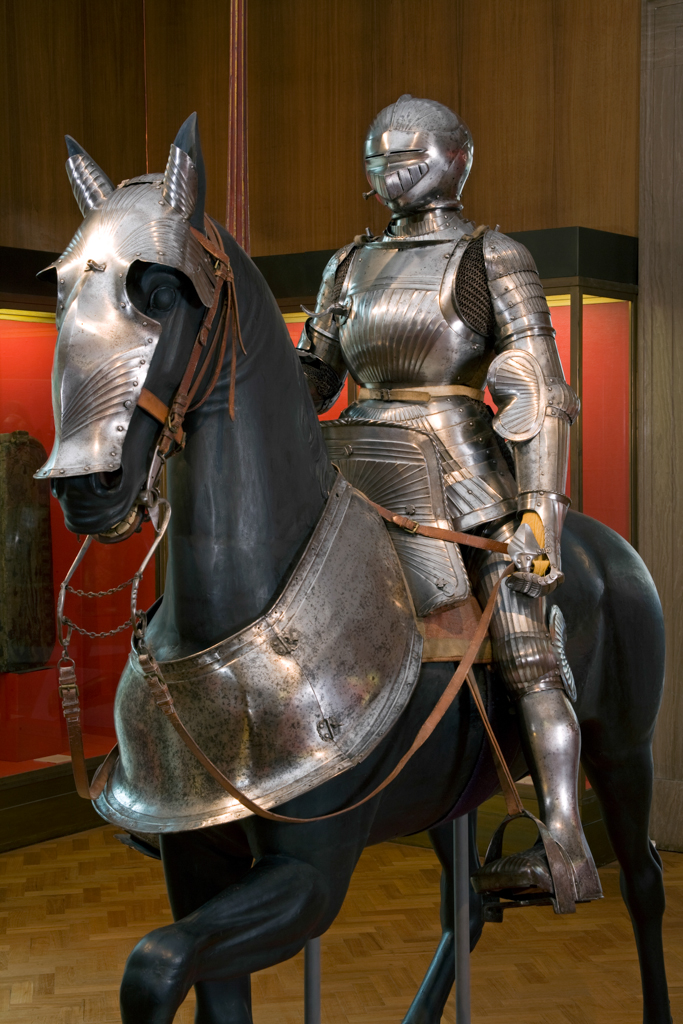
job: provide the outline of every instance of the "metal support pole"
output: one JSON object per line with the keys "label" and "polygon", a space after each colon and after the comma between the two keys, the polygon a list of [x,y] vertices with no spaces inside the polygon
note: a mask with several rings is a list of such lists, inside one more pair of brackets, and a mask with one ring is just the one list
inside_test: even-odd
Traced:
{"label": "metal support pole", "polygon": [[304,952],[304,1024],[320,1024],[321,1020],[321,956],[320,937],[306,941]]}
{"label": "metal support pole", "polygon": [[470,885],[468,816],[464,815],[453,820],[454,894],[454,934],[455,956],[455,998],[456,1024],[470,1024],[471,1018],[470,993],[470,922],[469,891]]}

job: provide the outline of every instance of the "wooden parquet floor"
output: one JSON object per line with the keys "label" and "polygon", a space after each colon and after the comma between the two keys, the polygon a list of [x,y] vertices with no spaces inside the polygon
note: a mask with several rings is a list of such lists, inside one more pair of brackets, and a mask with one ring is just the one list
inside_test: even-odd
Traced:
{"label": "wooden parquet floor", "polygon": [[[160,865],[121,846],[113,837],[114,828],[103,828],[0,855],[0,1021],[4,1024],[101,1024],[118,1021],[118,987],[127,953],[143,934],[171,920]],[[640,989],[635,948],[628,916],[619,895],[616,865],[601,870],[606,899],[582,908],[574,916],[559,918],[548,908],[511,912],[502,925],[488,925],[472,958],[474,1023],[486,1024],[641,1024]],[[329,1024],[399,1024],[438,942],[439,866],[431,850],[386,843],[364,851],[341,914],[323,940],[323,1023]],[[253,976],[255,1024],[300,1024],[303,1020],[303,955]],[[674,1019],[683,1021],[683,855],[664,853],[668,906],[665,934]],[[190,995],[175,1020],[180,1024],[193,1022],[193,1000]],[[451,1002],[443,1018],[447,1024],[455,1019]]]}

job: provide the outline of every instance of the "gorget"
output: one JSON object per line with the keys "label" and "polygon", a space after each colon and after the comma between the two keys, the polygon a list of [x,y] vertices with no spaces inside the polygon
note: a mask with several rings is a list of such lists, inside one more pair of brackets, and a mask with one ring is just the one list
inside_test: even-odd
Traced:
{"label": "gorget", "polygon": [[438,208],[433,210],[425,211],[410,215],[393,217],[382,236],[374,241],[399,241],[403,239],[412,241],[425,240],[442,242],[446,240],[458,241],[465,233],[469,234],[475,227],[474,222],[464,220],[459,214],[459,210],[455,208]]}
{"label": "gorget", "polygon": [[[385,526],[363,496],[339,476],[304,554],[271,609],[252,624],[217,645],[190,657],[160,664],[182,722],[205,753],[242,792],[265,808],[272,808],[315,787],[362,761],[390,730],[408,703],[420,670],[422,644],[400,565]],[[153,834],[189,830],[243,818],[251,813],[224,791],[194,758],[155,703],[133,653],[120,680],[114,709],[120,757],[95,808],[113,825]]]}

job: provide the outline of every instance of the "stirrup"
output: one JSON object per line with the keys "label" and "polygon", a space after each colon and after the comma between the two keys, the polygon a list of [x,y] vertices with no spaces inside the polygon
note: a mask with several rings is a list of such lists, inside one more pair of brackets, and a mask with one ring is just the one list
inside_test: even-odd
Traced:
{"label": "stirrup", "polygon": [[502,921],[504,910],[516,907],[552,905],[556,914],[567,914],[576,912],[576,891],[573,867],[569,858],[561,846],[553,837],[544,823],[525,809],[518,813],[506,816],[492,836],[484,860],[484,866],[502,858],[504,831],[512,821],[523,818],[533,821],[537,828],[543,845],[553,887],[553,893],[525,893],[521,891],[519,896],[501,896],[494,893],[482,893],[484,917],[487,921]]}

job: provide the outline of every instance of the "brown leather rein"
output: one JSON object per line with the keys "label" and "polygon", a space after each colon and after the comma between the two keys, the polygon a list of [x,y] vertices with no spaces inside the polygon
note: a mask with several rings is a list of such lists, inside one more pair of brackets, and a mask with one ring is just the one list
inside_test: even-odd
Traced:
{"label": "brown leather rein", "polygon": [[[472,669],[474,663],[489,626],[497,596],[504,579],[515,570],[512,562],[496,582],[465,655],[441,696],[420,729],[410,747],[387,777],[367,795],[353,804],[334,812],[309,818],[300,818],[277,814],[258,805],[238,789],[205,754],[181,721],[158,662],[143,644],[137,650],[139,662],[155,702],[164,713],[184,744],[221,787],[250,812],[269,820],[287,823],[305,823],[332,818],[356,809],[374,798],[393,781],[432,734],[445,715],[466,681],[489,739],[497,772],[509,815],[523,813],[524,809],[513,779],[488,718]],[[102,792],[117,760],[117,746],[112,749],[89,784],[83,749],[78,692],[73,665],[66,665],[60,672],[62,703],[67,725],[74,777],[78,794],[86,799],[96,800]],[[434,528],[413,528],[419,525],[408,519],[410,533],[434,530],[440,538],[491,550],[506,551],[507,545],[486,539]],[[389,522],[405,519],[379,506],[375,506]]]}
{"label": "brown leather rein", "polygon": [[[246,354],[241,334],[234,277],[229,257],[221,248],[221,239],[213,223],[205,217],[206,236],[194,228],[190,229],[196,240],[215,260],[214,272],[216,277],[212,306],[207,309],[180,384],[169,407],[148,389],[142,388],[137,404],[163,425],[157,449],[163,457],[167,456],[174,442],[180,451],[184,444],[183,422],[187,413],[200,407],[207,399],[216,385],[222,365],[231,324],[232,328],[232,354],[228,409],[230,418],[234,420],[237,343]],[[213,338],[199,373],[196,373],[200,358],[218,315],[219,319]],[[211,377],[201,399],[193,401],[212,361],[214,365]],[[220,298],[225,284],[226,288],[226,300],[219,313]]]}
{"label": "brown leather rein", "polygon": [[[159,664],[143,643],[137,646],[138,659],[154,699],[186,746],[204,768],[231,796],[252,813],[269,820],[287,823],[303,823],[324,820],[347,813],[370,801],[392,783],[438,726],[466,681],[486,730],[509,814],[523,813],[523,805],[487,716],[475,679],[471,670],[488,629],[497,597],[503,581],[515,568],[511,562],[495,584],[468,648],[456,671],[407,751],[387,777],[361,800],[337,811],[309,818],[300,818],[277,814],[258,805],[233,785],[197,744],[180,719]],[[229,258],[221,248],[221,240],[213,224],[206,218],[206,236],[191,228],[196,239],[216,261],[214,271],[217,279],[212,304],[205,315],[180,384],[169,407],[148,389],[143,388],[137,404],[164,426],[156,450],[166,459],[174,443],[180,451],[185,441],[183,425],[186,414],[202,405],[213,391],[220,372],[232,323],[232,350],[229,398],[229,416],[234,420],[237,342],[246,354],[241,335],[234,278]],[[118,746],[113,747],[89,783],[80,720],[81,712],[74,663],[59,667],[60,693],[67,727],[74,779],[78,796],[95,801],[101,794],[118,758]],[[502,542],[436,527],[425,526],[368,501],[386,521],[408,532],[506,554],[508,546]],[[226,300],[219,316],[219,322],[199,373],[197,368],[217,316],[223,283],[226,287]],[[215,365],[202,399],[192,404],[213,359]]]}

